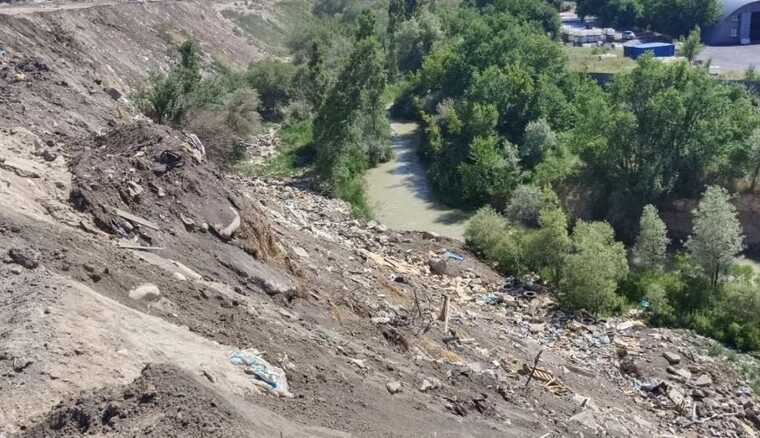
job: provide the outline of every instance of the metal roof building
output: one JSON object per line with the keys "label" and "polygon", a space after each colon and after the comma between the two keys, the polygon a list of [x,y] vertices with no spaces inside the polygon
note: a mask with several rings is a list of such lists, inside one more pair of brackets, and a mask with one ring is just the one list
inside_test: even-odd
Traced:
{"label": "metal roof building", "polygon": [[704,40],[707,44],[714,45],[729,45],[748,44],[757,42],[760,43],[760,0],[723,0],[723,5],[722,14],[718,21],[712,26],[703,30]]}
{"label": "metal roof building", "polygon": [[634,59],[637,59],[646,53],[650,53],[657,57],[671,57],[675,56],[675,48],[673,43],[653,42],[651,43],[647,43],[627,44],[623,46],[624,50],[624,56]]}

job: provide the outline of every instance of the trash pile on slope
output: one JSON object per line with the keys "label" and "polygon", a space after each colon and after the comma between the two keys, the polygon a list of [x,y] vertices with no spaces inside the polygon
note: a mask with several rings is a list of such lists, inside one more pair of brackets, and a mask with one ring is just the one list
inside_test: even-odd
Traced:
{"label": "trash pile on slope", "polygon": [[271,128],[268,132],[264,134],[257,135],[246,144],[246,153],[249,160],[252,164],[261,164],[276,154],[280,145],[280,139],[275,129]]}
{"label": "trash pile on slope", "polygon": [[[599,320],[583,312],[573,315],[560,312],[546,286],[536,277],[502,279],[471,268],[471,261],[458,250],[462,245],[427,233],[396,233],[373,221],[365,222],[351,218],[348,204],[319,197],[284,182],[256,180],[246,182],[263,202],[267,214],[274,223],[350,249],[366,268],[360,273],[342,267],[342,260],[332,258],[328,249],[317,270],[342,273],[353,304],[365,307],[371,321],[382,328],[386,341],[399,344],[400,350],[443,365],[451,371],[462,367],[490,382],[486,385],[519,405],[528,402],[528,396],[515,389],[515,381],[532,380],[553,396],[578,403],[567,421],[576,422],[593,431],[615,435],[637,433],[695,433],[699,436],[756,436],[760,428],[758,408],[750,387],[730,368],[705,354],[711,342],[694,334],[647,328],[639,321],[629,319]],[[367,294],[361,290],[370,285],[367,276],[388,280],[390,286],[414,295],[414,301],[408,305],[393,304],[384,294]],[[432,328],[443,329],[443,354],[432,355],[411,338]],[[614,401],[609,394],[617,394],[643,415],[628,413],[604,404]],[[483,336],[466,336],[467,331],[482,331],[488,329],[493,340],[509,348],[482,345]],[[461,400],[445,403],[458,416],[481,404],[475,402],[463,404]],[[679,351],[681,366],[672,365],[663,352]],[[455,309],[447,321],[440,317],[447,299]],[[386,389],[393,394],[402,391],[404,385],[392,379]],[[605,392],[594,392],[600,380],[613,386]],[[299,247],[295,250],[309,264],[309,252]],[[539,350],[544,356],[537,365],[530,361]],[[425,251],[424,240],[441,249]],[[527,359],[515,360],[514,350]]]}

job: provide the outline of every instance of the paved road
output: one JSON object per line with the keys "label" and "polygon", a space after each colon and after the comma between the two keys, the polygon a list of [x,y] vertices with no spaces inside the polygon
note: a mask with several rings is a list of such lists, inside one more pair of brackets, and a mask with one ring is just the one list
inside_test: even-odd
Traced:
{"label": "paved road", "polygon": [[703,61],[712,60],[712,66],[719,67],[721,72],[736,71],[744,71],[751,65],[760,71],[760,44],[752,44],[754,45],[736,46],[706,46],[697,58]]}

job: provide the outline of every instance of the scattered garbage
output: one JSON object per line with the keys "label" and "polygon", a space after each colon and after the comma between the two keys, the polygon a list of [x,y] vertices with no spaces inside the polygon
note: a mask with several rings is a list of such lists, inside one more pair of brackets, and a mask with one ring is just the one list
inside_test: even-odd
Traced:
{"label": "scattered garbage", "polygon": [[444,256],[449,259],[454,260],[461,262],[462,262],[466,259],[464,257],[454,252],[448,250],[444,252]]}
{"label": "scattered garbage", "polygon": [[491,292],[483,295],[478,299],[478,303],[486,304],[491,305],[498,305],[504,303],[503,297],[495,293]]}
{"label": "scattered garbage", "polygon": [[254,376],[253,383],[266,389],[276,395],[289,398],[293,398],[293,394],[289,391],[287,379],[284,371],[280,368],[273,366],[260,356],[259,352],[255,350],[245,350],[232,353],[230,357],[230,362],[234,365],[241,366],[245,366],[245,372]]}

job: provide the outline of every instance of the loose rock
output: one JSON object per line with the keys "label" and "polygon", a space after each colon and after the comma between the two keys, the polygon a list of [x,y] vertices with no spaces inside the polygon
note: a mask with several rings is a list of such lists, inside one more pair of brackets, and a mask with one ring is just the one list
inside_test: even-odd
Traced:
{"label": "loose rock", "polygon": [[12,262],[22,266],[28,269],[34,269],[39,266],[39,262],[40,254],[36,251],[30,248],[12,248],[8,251],[8,255]]}
{"label": "loose rock", "polygon": [[387,383],[386,382],[386,387],[387,391],[391,394],[396,394],[402,391],[402,386],[401,382],[397,381],[391,381]]}

